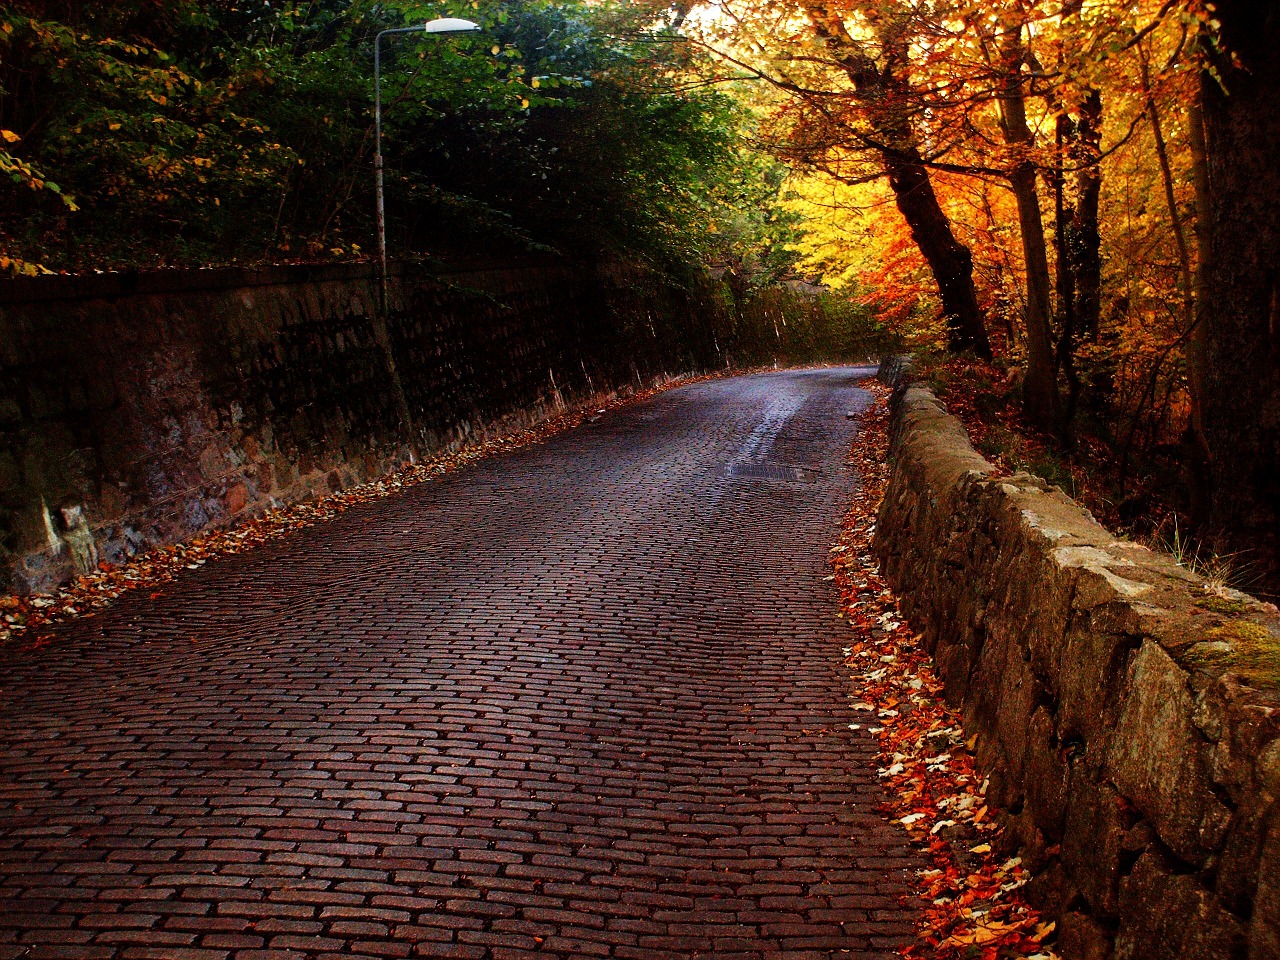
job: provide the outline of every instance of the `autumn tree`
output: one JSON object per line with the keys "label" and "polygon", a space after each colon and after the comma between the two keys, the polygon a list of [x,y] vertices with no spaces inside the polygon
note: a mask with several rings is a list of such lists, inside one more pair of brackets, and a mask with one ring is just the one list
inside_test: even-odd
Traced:
{"label": "autumn tree", "polygon": [[[902,99],[912,103],[923,164],[943,190],[940,201],[956,207],[956,177],[973,182],[984,196],[998,180],[1014,201],[1016,233],[979,229],[1001,217],[999,203],[955,226],[973,243],[1017,244],[1025,326],[1022,359],[1031,403],[1028,410],[1045,424],[1064,375],[1068,387],[1057,423],[1070,425],[1081,389],[1099,432],[1113,447],[1123,514],[1138,516],[1148,503],[1127,484],[1136,470],[1185,472],[1181,501],[1199,518],[1205,479],[1209,481],[1208,521],[1221,551],[1245,551],[1266,590],[1280,582],[1280,306],[1280,121],[1280,72],[1275,55],[1280,16],[1273,4],[1231,0],[1212,6],[1190,0],[1127,4],[1003,0],[997,3],[937,3],[912,5],[910,85]],[[870,36],[862,5],[845,4],[864,18],[853,39]],[[818,114],[831,111],[811,89],[803,92]],[[975,260],[993,259],[984,248]]]}
{"label": "autumn tree", "polygon": [[1013,9],[1008,16],[991,21],[981,16],[968,20],[976,27],[985,62],[992,68],[999,129],[1009,149],[1006,162],[1008,183],[1016,201],[1026,281],[1025,317],[1027,353],[1025,377],[1026,407],[1034,419],[1043,426],[1054,426],[1058,420],[1058,392],[1053,354],[1051,280],[1043,216],[1038,192],[1039,175],[1035,155],[1036,139],[1028,120],[1029,75],[1027,69],[1031,58],[1024,39],[1025,10]]}
{"label": "autumn tree", "polygon": [[1050,177],[1054,201],[1058,346],[1055,358],[1068,383],[1059,420],[1068,426],[1074,420],[1081,387],[1075,356],[1077,339],[1096,337],[1101,321],[1102,283],[1101,237],[1099,215],[1102,181],[1103,104],[1101,90],[1088,69],[1088,25],[1082,25],[1083,0],[1066,0],[1061,7],[1057,56],[1058,90],[1050,93],[1050,104],[1055,116],[1053,166]]}
{"label": "autumn tree", "polygon": [[[718,54],[789,95],[793,109],[786,114],[790,125],[786,140],[774,146],[787,161],[810,166],[838,178],[884,177],[890,183],[896,205],[929,267],[940,294],[951,350],[991,356],[985,320],[974,286],[972,254],[957,238],[935,192],[918,127],[920,102],[912,93],[910,12],[895,3],[843,4],[805,0],[801,3],[747,4],[732,13],[737,30],[710,40],[712,46],[728,38],[738,47],[756,48],[735,53],[717,46]],[[850,162],[859,169],[850,174],[844,169]],[[797,51],[792,44],[797,40],[808,46]]]}
{"label": "autumn tree", "polygon": [[815,32],[827,48],[832,59],[847,77],[868,129],[863,141],[875,147],[898,206],[937,282],[949,328],[949,346],[957,351],[971,350],[979,356],[991,356],[985,323],[974,289],[971,251],[957,241],[938,200],[921,152],[913,118],[917,105],[911,94],[908,15],[897,7],[875,9],[867,22],[880,57],[873,56],[868,43],[860,43],[847,28],[842,15],[826,4],[808,2],[805,9]]}
{"label": "autumn tree", "polygon": [[[791,97],[792,122],[779,152],[791,160],[849,182],[868,176],[865,159],[869,154],[893,188],[896,204],[937,281],[951,326],[950,344],[988,354],[986,324],[973,281],[973,254],[959,239],[938,197],[934,179],[941,174],[1004,182],[1016,200],[1021,251],[1024,381],[1028,412],[1044,426],[1060,426],[1057,379],[1061,368],[1073,372],[1071,350],[1079,329],[1097,326],[1100,273],[1096,224],[1101,104],[1096,90],[1078,97],[1065,77],[1061,49],[1048,72],[1029,43],[1031,25],[1070,18],[1081,6],[1068,4],[1050,14],[1035,2],[905,4],[890,0],[803,4],[794,10],[807,21],[817,48],[799,52],[775,48],[768,69],[755,68]],[[1057,257],[1059,303],[1056,309],[1039,181],[1056,168],[1057,246],[1068,253]],[[765,17],[775,36],[790,23],[773,3],[736,17],[748,29]],[[1051,112],[1061,116],[1057,156],[1038,132]],[[1067,334],[1055,339],[1054,323]]]}

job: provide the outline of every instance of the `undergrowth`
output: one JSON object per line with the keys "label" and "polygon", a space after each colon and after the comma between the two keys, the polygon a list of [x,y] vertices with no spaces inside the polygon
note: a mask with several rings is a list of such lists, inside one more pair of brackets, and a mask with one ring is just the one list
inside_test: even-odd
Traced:
{"label": "undergrowth", "polygon": [[915,373],[965,426],[976,449],[1002,473],[1029,472],[1060,488],[1115,534],[1169,554],[1178,563],[1202,577],[1213,587],[1247,590],[1254,586],[1258,572],[1238,556],[1219,554],[1193,534],[1175,482],[1178,477],[1154,462],[1122,464],[1106,425],[1088,414],[1077,417],[1069,443],[1034,428],[1021,413],[1020,374],[1015,365],[999,360],[989,362],[940,355],[921,357]]}

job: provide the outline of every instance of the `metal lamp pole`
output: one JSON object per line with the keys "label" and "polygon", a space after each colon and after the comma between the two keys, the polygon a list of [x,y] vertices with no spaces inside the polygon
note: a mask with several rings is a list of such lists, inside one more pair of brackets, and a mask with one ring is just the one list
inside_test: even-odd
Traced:
{"label": "metal lamp pole", "polygon": [[375,165],[376,185],[376,218],[379,248],[381,291],[384,311],[387,305],[387,250],[385,228],[385,219],[381,113],[380,50],[382,38],[387,35],[415,32],[442,34],[473,32],[480,29],[479,25],[468,20],[457,18],[441,18],[423,24],[380,31],[375,38],[374,64],[375,70],[375,119],[376,141]]}

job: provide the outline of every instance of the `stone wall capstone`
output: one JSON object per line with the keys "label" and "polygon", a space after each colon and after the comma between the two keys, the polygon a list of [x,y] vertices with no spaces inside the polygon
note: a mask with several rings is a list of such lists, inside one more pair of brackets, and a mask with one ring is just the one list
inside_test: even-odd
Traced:
{"label": "stone wall capstone", "polygon": [[976,760],[989,778],[988,799],[1005,812],[1007,841],[1031,871],[1030,897],[1059,920],[1059,948],[1066,960],[1274,960],[1280,953],[1280,631],[1276,607],[1206,581],[1163,555],[1113,536],[1059,489],[1023,472],[1004,477],[974,451],[963,428],[928,391],[900,382],[892,400],[891,477],[877,523],[875,549],[905,613],[922,634],[968,733],[977,735]]}

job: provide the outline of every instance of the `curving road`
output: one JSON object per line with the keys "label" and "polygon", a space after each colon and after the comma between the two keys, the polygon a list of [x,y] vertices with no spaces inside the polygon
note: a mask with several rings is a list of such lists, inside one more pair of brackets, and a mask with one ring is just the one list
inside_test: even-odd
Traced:
{"label": "curving road", "polygon": [[882,821],[871,740],[851,734],[843,631],[825,561],[852,478],[844,461],[866,369],[834,369],[757,375],[695,384],[611,413],[545,444],[496,458],[256,551],[202,567],[152,600],[139,595],[65,629],[50,647],[11,652],[0,685],[0,957],[195,960],[381,957],[888,958],[911,933],[912,915],[899,904],[913,860],[898,829]]}

